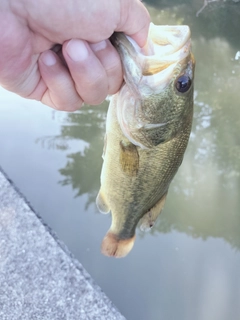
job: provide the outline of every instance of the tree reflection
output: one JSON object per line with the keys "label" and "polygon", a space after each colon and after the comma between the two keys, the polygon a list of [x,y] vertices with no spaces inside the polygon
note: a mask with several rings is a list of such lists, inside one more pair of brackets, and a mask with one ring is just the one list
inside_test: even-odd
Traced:
{"label": "tree reflection", "polygon": [[84,142],[84,150],[81,152],[71,153],[67,155],[67,162],[64,168],[59,169],[59,171],[64,178],[59,183],[63,185],[71,185],[74,190],[76,190],[76,197],[86,194],[88,195],[88,200],[86,204],[86,208],[90,203],[94,202],[100,185],[100,176],[102,161],[103,140],[105,129],[106,111],[108,103],[104,102],[101,106],[95,107],[86,106],[79,111],[74,113],[68,113],[61,128],[60,135],[52,137],[43,137],[37,140],[43,147],[54,148],[66,151],[70,148],[69,144],[75,140]]}
{"label": "tree reflection", "polygon": [[91,203],[95,201],[98,190],[100,186],[99,178],[100,176],[102,162],[101,157],[103,145],[103,139],[105,128],[106,102],[101,107],[95,108],[87,107],[80,112],[68,115],[67,122],[70,124],[62,126],[61,134],[65,139],[74,139],[86,141],[87,144],[82,153],[80,152],[69,154],[67,163],[65,167],[58,171],[65,177],[60,183],[63,185],[72,185],[73,190],[77,190],[76,197],[84,194],[88,194],[88,200],[86,204],[86,208]]}

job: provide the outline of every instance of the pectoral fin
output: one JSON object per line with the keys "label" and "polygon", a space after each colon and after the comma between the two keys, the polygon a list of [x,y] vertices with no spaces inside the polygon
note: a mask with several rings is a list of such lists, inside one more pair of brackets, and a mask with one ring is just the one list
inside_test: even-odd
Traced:
{"label": "pectoral fin", "polygon": [[166,192],[163,197],[156,203],[156,205],[152,208],[142,217],[141,222],[140,228],[142,231],[146,231],[150,230],[153,226],[156,220],[160,214],[164,206],[166,200],[167,194]]}
{"label": "pectoral fin", "polygon": [[130,176],[136,176],[138,172],[139,166],[139,156],[137,148],[137,146],[136,146],[127,140],[124,140],[120,141],[120,162],[123,172]]}
{"label": "pectoral fin", "polygon": [[96,200],[96,204],[98,208],[98,210],[102,213],[106,214],[110,212],[110,209],[105,198],[103,193],[100,188],[100,190],[97,196]]}

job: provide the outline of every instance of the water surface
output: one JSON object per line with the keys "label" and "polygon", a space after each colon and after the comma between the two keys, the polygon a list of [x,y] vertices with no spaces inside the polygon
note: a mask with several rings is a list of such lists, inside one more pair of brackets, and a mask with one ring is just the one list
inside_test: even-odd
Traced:
{"label": "water surface", "polygon": [[100,252],[100,243],[110,225],[111,220],[109,216],[99,214],[95,205],[95,199],[100,185],[99,179],[102,162],[102,151],[107,102],[98,107],[85,107],[81,111],[70,114],[53,111],[37,102],[24,100],[0,88],[0,149],[0,164],[36,210],[66,244],[128,320],[148,319],[153,320],[223,320],[240,318],[240,175],[240,115],[239,106],[240,60],[236,60],[240,45],[239,37],[240,23],[240,4],[236,1],[218,1],[210,3],[196,18],[196,14],[204,2],[187,0],[180,2],[175,0],[161,1],[148,0],[148,8],[155,24],[189,24],[192,31],[193,50],[197,61],[195,85],[195,108],[193,128],[188,148],[182,165],[170,188],[166,205],[156,226],[150,233],[144,234],[138,230],[135,246],[127,258],[115,260],[102,256]]}

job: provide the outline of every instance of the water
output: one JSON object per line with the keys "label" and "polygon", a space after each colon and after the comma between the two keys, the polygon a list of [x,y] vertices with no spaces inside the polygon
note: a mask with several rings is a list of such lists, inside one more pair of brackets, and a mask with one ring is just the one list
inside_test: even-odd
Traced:
{"label": "water", "polygon": [[240,318],[240,199],[239,195],[240,183],[240,122],[239,101],[240,60],[235,59],[240,48],[239,34],[240,24],[239,20],[240,6],[236,1],[212,2],[196,17],[197,12],[204,2],[186,0],[177,6],[178,1],[155,1],[151,0],[148,7],[154,22],[160,24],[189,24],[192,31],[193,49],[197,61],[195,85],[195,110],[193,128],[188,148],[182,165],[170,188],[165,208],[155,228],[149,233],[143,234],[138,230],[135,246],[126,258],[118,260],[106,258],[100,254],[100,243],[110,224],[110,217],[98,213],[94,201],[100,185],[99,178],[102,163],[101,159],[107,102],[100,107],[86,108],[74,114],[56,112],[34,101],[27,101],[0,89],[0,105],[1,109],[0,126],[0,165],[30,201],[33,207],[53,229],[80,261],[119,309],[130,320],[148,319],[153,320],[223,320]]}

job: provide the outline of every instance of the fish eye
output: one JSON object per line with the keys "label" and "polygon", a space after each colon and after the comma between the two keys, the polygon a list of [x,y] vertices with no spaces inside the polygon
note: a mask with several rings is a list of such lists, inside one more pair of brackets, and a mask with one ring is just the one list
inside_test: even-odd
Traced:
{"label": "fish eye", "polygon": [[192,81],[191,80],[189,77],[190,76],[185,75],[181,75],[177,80],[175,86],[176,84],[176,88],[179,92],[184,93],[188,91],[191,86]]}

